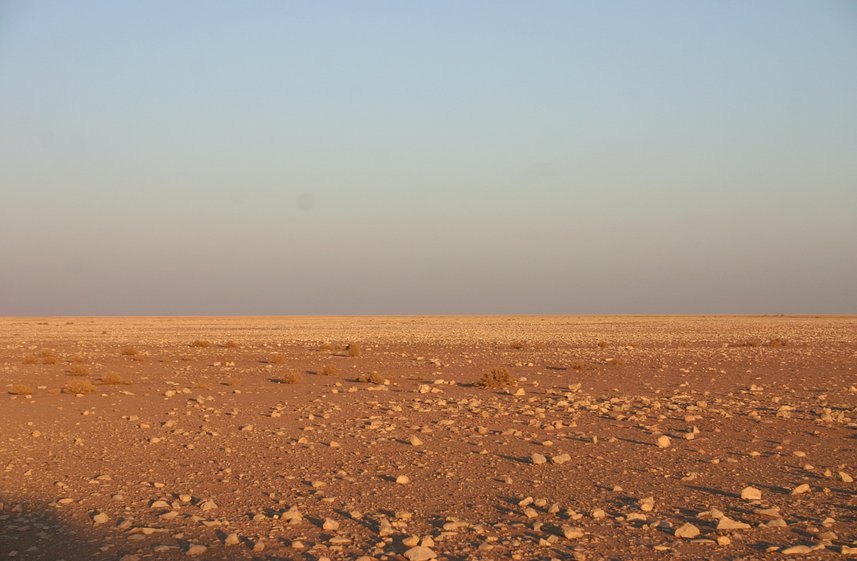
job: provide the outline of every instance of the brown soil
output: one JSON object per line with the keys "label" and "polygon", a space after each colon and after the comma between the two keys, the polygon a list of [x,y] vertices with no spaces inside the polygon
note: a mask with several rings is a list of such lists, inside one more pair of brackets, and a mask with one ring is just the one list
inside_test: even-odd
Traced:
{"label": "brown soil", "polygon": [[[238,318],[1,318],[0,331],[0,560],[181,559],[200,550],[199,559],[401,559],[420,540],[441,559],[775,559],[792,546],[808,546],[801,558],[840,558],[857,540],[857,448],[857,317],[482,317]],[[494,388],[474,384],[494,368],[506,368],[517,383]],[[696,539],[677,538],[674,532],[687,522],[700,530]],[[746,529],[716,530],[723,517],[750,525]],[[743,500],[739,494],[748,485],[761,491],[761,501]],[[81,396],[68,391],[86,381],[95,391]],[[804,483],[809,491],[793,494]]]}

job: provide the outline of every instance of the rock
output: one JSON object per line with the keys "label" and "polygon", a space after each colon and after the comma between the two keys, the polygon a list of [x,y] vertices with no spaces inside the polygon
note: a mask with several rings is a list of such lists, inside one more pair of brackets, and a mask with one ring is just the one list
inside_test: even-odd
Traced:
{"label": "rock", "polygon": [[578,539],[584,537],[584,533],[583,529],[577,527],[573,527],[566,525],[564,525],[561,527],[563,536],[567,539]]}
{"label": "rock", "polygon": [[741,492],[741,499],[748,500],[761,500],[762,496],[762,492],[759,489],[749,486],[744,488]]}
{"label": "rock", "polygon": [[237,533],[233,532],[228,535],[224,540],[224,544],[227,545],[238,545],[240,542],[239,537]]}
{"label": "rock", "polygon": [[546,463],[547,461],[546,457],[542,455],[537,453],[533,453],[530,458],[533,465],[541,465]]}
{"label": "rock", "polygon": [[567,453],[562,454],[551,457],[551,462],[557,465],[561,465],[571,460],[571,456]]}
{"label": "rock", "polygon": [[197,556],[206,553],[208,548],[206,546],[197,544],[191,544],[188,548],[186,552],[187,556]]}
{"label": "rock", "polygon": [[851,475],[846,472],[842,471],[839,471],[838,474],[841,480],[846,483],[850,483],[854,481]]}
{"label": "rock", "polygon": [[92,516],[92,522],[94,525],[98,525],[106,523],[109,519],[108,515],[102,512],[99,512]]}
{"label": "rock", "polygon": [[731,540],[728,536],[722,535],[724,536],[718,536],[716,539],[717,544],[723,546],[729,545],[731,544]]}
{"label": "rock", "polygon": [[797,495],[805,493],[810,491],[810,485],[805,483],[794,488],[791,493],[793,495]]}
{"label": "rock", "polygon": [[398,477],[397,475],[395,482],[398,484],[405,485],[410,483],[411,481],[409,477],[405,475],[399,475]]}
{"label": "rock", "polygon": [[685,523],[675,531],[675,536],[679,538],[690,539],[696,538],[700,534],[700,530],[694,525],[689,523]]}
{"label": "rock", "polygon": [[415,447],[423,445],[423,441],[416,436],[415,435],[410,437],[409,441],[410,445],[415,446]]}
{"label": "rock", "polygon": [[671,438],[665,435],[661,435],[657,440],[657,445],[658,447],[663,449],[668,448],[671,446]]}
{"label": "rock", "polygon": [[841,553],[844,555],[857,555],[857,547],[853,547],[844,545],[841,548]]}
{"label": "rock", "polygon": [[199,506],[202,511],[209,511],[218,508],[218,506],[213,500],[209,499],[204,501],[199,505]]}
{"label": "rock", "polygon": [[818,548],[805,545],[798,545],[789,547],[781,551],[781,553],[786,555],[801,554],[806,554],[814,551]]}
{"label": "rock", "polygon": [[719,530],[738,530],[749,529],[751,525],[731,519],[725,516],[724,516],[719,519],[716,529]]}
{"label": "rock", "polygon": [[323,523],[322,528],[327,531],[333,531],[338,530],[340,526],[339,522],[336,521],[329,518],[326,518]]}
{"label": "rock", "polygon": [[436,558],[437,555],[434,551],[427,547],[419,546],[414,546],[403,553],[404,557],[411,561],[429,561]]}

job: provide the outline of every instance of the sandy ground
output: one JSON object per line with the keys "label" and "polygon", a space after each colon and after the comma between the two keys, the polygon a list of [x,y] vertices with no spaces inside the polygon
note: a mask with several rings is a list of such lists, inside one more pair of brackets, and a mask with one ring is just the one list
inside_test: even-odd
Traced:
{"label": "sandy ground", "polygon": [[[857,540],[857,354],[857,317],[604,317],[222,318],[0,318],[0,559],[32,560],[243,559],[456,559],[714,559],[845,558]],[[493,369],[505,369],[513,385],[485,388],[475,383]]]}

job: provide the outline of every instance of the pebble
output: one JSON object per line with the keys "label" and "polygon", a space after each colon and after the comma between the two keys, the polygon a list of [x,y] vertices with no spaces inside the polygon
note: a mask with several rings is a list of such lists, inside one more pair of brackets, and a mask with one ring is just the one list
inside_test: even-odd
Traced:
{"label": "pebble", "polygon": [[546,457],[544,455],[537,453],[533,453],[530,458],[533,465],[541,465],[546,463],[547,461]]}
{"label": "pebble", "polygon": [[791,492],[792,495],[796,495],[803,494],[810,491],[810,485],[805,483],[794,488]]}
{"label": "pebble", "polygon": [[761,500],[762,496],[762,492],[759,489],[749,486],[744,488],[741,492],[741,499],[748,500]]}
{"label": "pebble", "polygon": [[436,558],[438,556],[434,551],[427,547],[421,546],[414,546],[403,553],[404,557],[410,561],[429,561]]}
{"label": "pebble", "polygon": [[207,552],[208,548],[206,546],[197,544],[191,544],[186,551],[186,555],[191,556],[196,556],[201,555]]}
{"label": "pebble", "polygon": [[731,519],[725,516],[724,516],[719,519],[716,530],[736,530],[749,529],[750,525],[742,522]]}
{"label": "pebble", "polygon": [[700,534],[700,530],[694,525],[689,523],[685,523],[675,531],[675,536],[679,538],[690,539],[696,538]]}
{"label": "pebble", "polygon": [[671,446],[671,438],[665,435],[661,435],[657,440],[657,445],[658,447],[663,449],[668,448]]}

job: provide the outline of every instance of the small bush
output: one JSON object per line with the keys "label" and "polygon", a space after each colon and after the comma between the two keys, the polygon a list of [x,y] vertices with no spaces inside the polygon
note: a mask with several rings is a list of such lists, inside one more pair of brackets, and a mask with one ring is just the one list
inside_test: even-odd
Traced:
{"label": "small bush", "polygon": [[73,364],[69,370],[69,374],[73,376],[88,376],[90,373],[90,368],[82,364]]}
{"label": "small bush", "polygon": [[279,380],[279,383],[290,384],[294,384],[300,382],[302,378],[300,374],[296,373],[290,373],[292,372],[284,374]]}
{"label": "small bush", "polygon": [[362,355],[362,348],[360,344],[355,342],[350,342],[346,347],[347,352],[349,357],[358,357]]}
{"label": "small bush", "polygon": [[77,379],[69,382],[62,388],[62,393],[71,394],[90,394],[96,391],[95,386],[88,380]]}
{"label": "small bush", "polygon": [[71,363],[81,363],[85,362],[85,358],[82,354],[78,353],[75,353],[77,354],[70,355],[67,360]]}
{"label": "small bush", "polygon": [[100,377],[99,383],[103,385],[127,385],[131,383],[122,377],[118,372],[112,371],[108,371]]}
{"label": "small bush", "polygon": [[285,357],[281,354],[276,353],[266,357],[265,362],[269,364],[283,364],[285,361]]}
{"label": "small bush", "polygon": [[522,341],[515,341],[510,344],[511,349],[520,350],[524,348],[526,344]]}
{"label": "small bush", "polygon": [[334,376],[338,374],[339,373],[338,368],[334,365],[326,365],[321,369],[321,374],[327,376]]}
{"label": "small bush", "polygon": [[38,364],[39,360],[33,355],[27,355],[22,359],[22,363],[27,365]]}
{"label": "small bush", "polygon": [[239,344],[234,341],[230,340],[223,343],[222,347],[227,348],[235,348],[239,347]]}
{"label": "small bush", "polygon": [[321,351],[333,351],[334,347],[332,343],[328,342],[324,342],[319,345],[318,350]]}
{"label": "small bush", "polygon": [[477,386],[488,388],[498,388],[503,387],[516,386],[517,382],[515,379],[506,368],[501,367],[499,368],[495,368],[484,374],[482,376],[476,383]]}
{"label": "small bush", "polygon": [[382,375],[375,371],[371,372],[362,374],[355,378],[355,382],[362,383],[367,383],[379,385],[383,384],[387,381]]}
{"label": "small bush", "polygon": [[191,343],[192,348],[193,347],[200,348],[206,348],[211,346],[211,342],[206,340],[196,340]]}
{"label": "small bush", "polygon": [[136,356],[139,352],[136,348],[132,347],[126,347],[121,350],[121,355],[126,356]]}
{"label": "small bush", "polygon": [[240,385],[241,381],[241,379],[236,377],[234,377],[227,379],[224,383],[224,385],[231,386],[236,386]]}
{"label": "small bush", "polygon": [[595,368],[595,366],[582,360],[576,360],[569,365],[570,369],[579,371],[584,370],[590,370]]}
{"label": "small bush", "polygon": [[767,347],[781,347],[786,346],[789,344],[787,340],[780,337],[776,337],[766,341],[763,345]]}
{"label": "small bush", "polygon": [[602,349],[608,347],[609,345],[610,344],[606,341],[605,341],[602,340],[597,342],[597,346]]}
{"label": "small bush", "polygon": [[27,385],[21,384],[16,384],[9,387],[8,393],[14,395],[33,395],[33,388]]}

